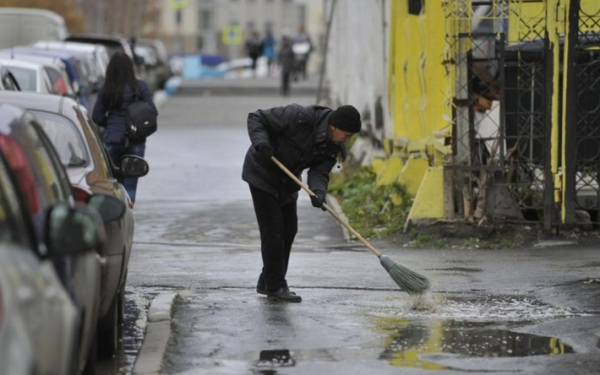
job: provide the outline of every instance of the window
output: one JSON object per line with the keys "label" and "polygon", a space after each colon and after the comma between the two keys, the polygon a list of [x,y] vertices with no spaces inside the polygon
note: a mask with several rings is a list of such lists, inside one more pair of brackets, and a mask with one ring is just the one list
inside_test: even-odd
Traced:
{"label": "window", "polygon": [[212,11],[208,9],[201,9],[199,12],[198,22],[198,26],[199,30],[210,30],[212,25],[211,23],[212,19]]}
{"label": "window", "polygon": [[10,178],[7,167],[2,160],[0,167],[0,241],[15,243],[26,246],[34,246],[28,235],[28,230],[25,217],[21,207],[21,202],[18,195],[17,190],[18,189]]}
{"label": "window", "polygon": [[12,74],[14,76],[22,91],[30,91],[37,92],[37,86],[36,73],[34,70],[25,68],[15,67],[9,66],[11,67],[6,67]]}
{"label": "window", "polygon": [[201,51],[204,47],[204,37],[202,36],[198,36],[197,39],[197,43],[196,48]]}
{"label": "window", "polygon": [[4,67],[0,68],[0,73],[2,77],[2,85],[5,90],[16,91],[20,91],[20,88],[16,80],[10,71],[9,71]]}
{"label": "window", "polygon": [[60,161],[65,167],[70,168],[84,167],[89,163],[88,156],[84,142],[79,132],[71,121],[65,117],[52,113],[37,111],[32,111],[39,120],[42,128],[50,140],[58,154]]}
{"label": "window", "polygon": [[408,0],[408,13],[412,15],[420,15],[424,10],[425,4],[425,0]]}
{"label": "window", "polygon": [[299,17],[298,22],[299,20],[299,25],[305,25],[306,23],[306,7],[305,5],[301,5],[297,8],[299,8],[298,17]]}

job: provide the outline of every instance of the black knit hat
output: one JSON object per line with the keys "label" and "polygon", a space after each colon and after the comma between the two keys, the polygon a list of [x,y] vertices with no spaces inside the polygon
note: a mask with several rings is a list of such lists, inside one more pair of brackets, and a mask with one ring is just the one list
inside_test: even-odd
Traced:
{"label": "black knit hat", "polygon": [[344,131],[353,133],[357,133],[360,131],[361,127],[360,115],[356,108],[350,105],[345,105],[339,107],[332,112],[329,118],[329,123],[335,127]]}

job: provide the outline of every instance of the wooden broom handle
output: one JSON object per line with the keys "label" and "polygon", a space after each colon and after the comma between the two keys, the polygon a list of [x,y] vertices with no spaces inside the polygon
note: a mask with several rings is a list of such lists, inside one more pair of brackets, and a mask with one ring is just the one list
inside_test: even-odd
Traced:
{"label": "wooden broom handle", "polygon": [[[377,256],[381,257],[382,253],[373,246],[365,239],[335,212],[330,206],[323,202],[323,206],[329,214],[330,214],[341,224],[346,228],[361,242],[372,252]],[[285,173],[304,190],[311,196],[315,196],[316,194],[310,190],[310,188],[293,174],[293,173],[273,156],[271,156],[271,160]]]}

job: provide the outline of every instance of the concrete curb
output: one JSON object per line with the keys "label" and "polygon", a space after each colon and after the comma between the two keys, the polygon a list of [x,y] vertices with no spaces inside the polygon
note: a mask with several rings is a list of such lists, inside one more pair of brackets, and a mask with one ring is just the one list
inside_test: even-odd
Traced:
{"label": "concrete curb", "polygon": [[[181,96],[245,96],[249,95],[266,96],[277,96],[281,95],[281,89],[278,87],[267,87],[225,86],[201,86],[181,85],[174,95]],[[317,88],[313,87],[292,87],[290,89],[291,94],[297,96],[316,96],[317,92]]]}
{"label": "concrete curb", "polygon": [[162,362],[165,350],[168,343],[171,331],[171,317],[172,307],[175,299],[179,297],[179,293],[163,293],[154,298],[150,306],[148,314],[148,322],[145,332],[143,342],[134,365],[132,374],[159,374],[162,366]]}
{"label": "concrete curb", "polygon": [[[335,197],[331,195],[327,195],[327,201],[328,205],[332,208],[341,219],[347,223],[349,223],[349,221],[347,217],[344,213],[341,206]],[[338,223],[340,226],[342,230],[344,238],[346,242],[350,242],[351,240],[351,236],[349,230],[340,223]]]}

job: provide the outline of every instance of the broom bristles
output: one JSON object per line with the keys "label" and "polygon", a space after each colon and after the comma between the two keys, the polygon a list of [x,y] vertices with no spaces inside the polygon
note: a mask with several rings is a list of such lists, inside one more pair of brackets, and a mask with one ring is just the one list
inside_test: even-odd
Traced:
{"label": "broom bristles", "polygon": [[404,291],[412,295],[417,294],[421,294],[428,290],[430,286],[430,282],[426,277],[396,263],[385,255],[381,255],[380,260],[381,263],[397,285]]}

